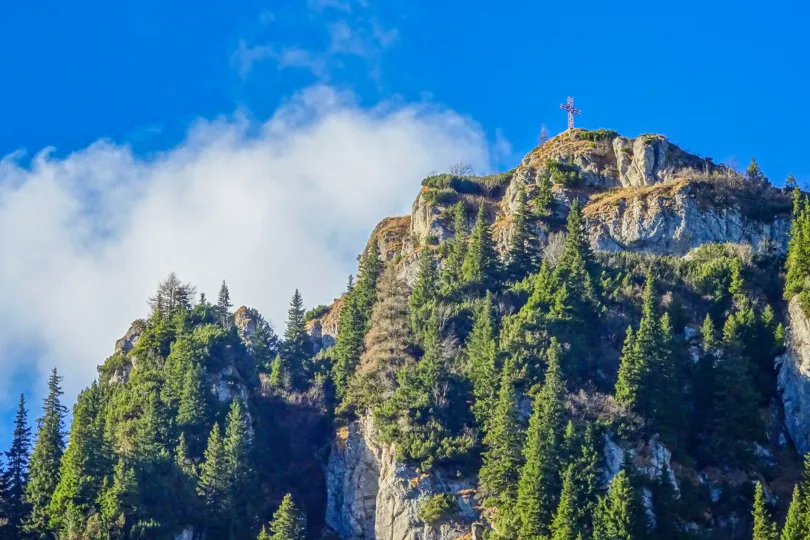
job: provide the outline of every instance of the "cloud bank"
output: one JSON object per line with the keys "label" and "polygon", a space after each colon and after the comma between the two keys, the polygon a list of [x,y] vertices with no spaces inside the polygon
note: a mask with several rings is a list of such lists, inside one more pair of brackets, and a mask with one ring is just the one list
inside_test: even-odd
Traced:
{"label": "cloud bank", "polygon": [[[295,287],[300,289],[308,306],[332,301],[341,291],[373,226],[384,216],[407,213],[423,176],[462,159],[475,165],[477,170],[489,170],[486,140],[478,126],[454,112],[428,104],[383,103],[371,108],[360,108],[351,95],[321,86],[307,89],[279,107],[267,122],[255,123],[242,114],[196,123],[179,146],[150,157],[134,156],[128,147],[103,140],[60,159],[43,150],[25,165],[17,154],[0,159],[0,358],[0,367],[6,376],[0,384],[0,401],[9,401],[8,374],[22,371],[35,374],[40,390],[46,373],[55,365],[64,376],[68,399],[93,380],[96,366],[112,353],[114,341],[124,333],[133,319],[147,316],[146,300],[171,270],[213,299],[223,278],[228,282],[234,303],[255,306],[282,332],[287,305]],[[22,356],[10,352],[22,348],[37,351]]]}

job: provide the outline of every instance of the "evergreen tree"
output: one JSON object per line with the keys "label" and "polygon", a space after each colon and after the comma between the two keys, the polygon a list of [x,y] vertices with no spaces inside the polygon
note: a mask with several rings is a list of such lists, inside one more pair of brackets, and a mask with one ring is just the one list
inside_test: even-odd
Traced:
{"label": "evergreen tree", "polygon": [[186,370],[176,421],[182,432],[186,435],[192,456],[198,457],[203,453],[206,442],[206,432],[210,415],[210,407],[208,398],[207,381],[204,367],[199,363]]}
{"label": "evergreen tree", "polygon": [[798,188],[798,185],[794,175],[791,173],[789,173],[786,180],[785,184],[785,188],[791,190],[795,190],[793,189]]}
{"label": "evergreen tree", "polygon": [[769,512],[767,508],[763,493],[763,489],[761,483],[757,481],[755,492],[754,506],[752,511],[753,519],[753,535],[752,540],[777,540],[778,536],[776,525],[772,520]]}
{"label": "evergreen tree", "polygon": [[265,526],[263,526],[258,537],[257,536],[257,540],[271,540],[271,538],[270,534]]}
{"label": "evergreen tree", "polygon": [[527,275],[536,271],[539,257],[536,233],[530,220],[529,211],[527,207],[525,191],[522,185],[518,188],[517,205],[512,215],[513,229],[510,236],[507,256],[509,277],[517,282]]}
{"label": "evergreen tree", "polygon": [[516,509],[519,517],[521,537],[532,538],[547,534],[554,514],[561,488],[561,466],[560,459],[564,452],[563,436],[566,423],[565,414],[565,389],[559,364],[561,349],[556,339],[552,338],[547,354],[548,364],[545,383],[535,401],[528,428],[524,453],[525,463],[520,473]]}
{"label": "evergreen tree", "polygon": [[226,528],[225,524],[227,512],[230,504],[230,488],[228,480],[228,466],[219,425],[215,424],[211,431],[205,453],[205,460],[202,465],[197,488],[197,492],[201,496],[206,512],[207,532],[214,537],[221,537],[226,536]]}
{"label": "evergreen tree", "polygon": [[309,368],[308,364],[312,351],[312,345],[306,330],[304,317],[305,313],[302,296],[296,288],[289,308],[287,323],[282,346],[281,359],[281,382],[285,389],[299,389],[303,387]]}
{"label": "evergreen tree", "polygon": [[109,533],[109,539],[123,539],[128,538],[127,533],[135,520],[136,500],[138,489],[135,473],[131,467],[127,467],[123,460],[119,460],[114,469],[112,484],[104,488],[100,497],[100,510],[102,527]]}
{"label": "evergreen tree", "polygon": [[410,324],[412,332],[421,343],[423,339],[426,325],[432,311],[438,292],[438,275],[429,250],[423,250],[419,260],[419,268],[408,303]]}
{"label": "evergreen tree", "polygon": [[550,527],[550,540],[582,540],[584,537],[579,530],[575,477],[574,465],[569,465],[564,473],[562,487],[559,504]]}
{"label": "evergreen tree", "polygon": [[646,538],[646,528],[644,515],[638,498],[626,472],[622,469],[612,480],[607,494],[600,498],[594,517],[594,540],[641,540]]}
{"label": "evergreen tree", "polygon": [[232,315],[230,311],[232,306],[230,299],[229,291],[225,281],[223,280],[219,291],[217,304],[216,304],[215,309],[221,325],[226,328],[230,328],[232,321]]}
{"label": "evergreen tree", "polygon": [[230,523],[230,538],[244,538],[249,528],[249,512],[250,498],[253,493],[253,470],[249,460],[250,448],[250,429],[240,403],[238,399],[233,399],[227,418],[227,425],[223,447],[224,453],[225,472],[229,488],[229,499],[231,508]]}
{"label": "evergreen tree", "polygon": [[795,486],[793,491],[792,498],[784,526],[781,533],[780,540],[806,540],[810,532],[808,528],[806,509],[806,503],[802,496],[799,486]]}
{"label": "evergreen tree", "polygon": [[376,299],[376,292],[377,282],[382,272],[383,266],[379,254],[379,247],[376,242],[371,242],[360,259],[359,272],[359,277],[351,292],[346,295],[338,319],[338,334],[334,348],[333,379],[338,397],[342,398],[348,386],[349,379],[353,374],[363,350],[364,339],[369,327],[371,312]]}
{"label": "evergreen tree", "polygon": [[499,270],[499,264],[491,229],[487,221],[483,204],[479,208],[477,220],[472,232],[469,244],[462,268],[463,277],[465,284],[480,292],[493,289],[497,285]]}
{"label": "evergreen tree", "polygon": [[286,494],[278,510],[274,513],[273,520],[270,526],[271,535],[269,536],[270,540],[304,540],[306,536],[306,519],[304,515],[295,505],[290,494]]}
{"label": "evergreen tree", "polygon": [[498,350],[496,339],[496,322],[493,311],[492,294],[488,291],[483,301],[478,304],[474,316],[472,330],[468,338],[466,347],[467,359],[467,375],[472,384],[473,393],[475,400],[471,409],[478,423],[484,431],[488,431],[490,416],[494,410],[497,400],[497,389],[493,382],[497,380],[496,361]]}
{"label": "evergreen tree", "polygon": [[483,462],[479,475],[480,484],[485,496],[485,505],[505,511],[517,501],[517,486],[522,458],[520,450],[522,441],[516,392],[514,387],[515,373],[515,360],[508,359],[502,369],[497,404],[492,416],[490,427],[483,440],[484,445]]}
{"label": "evergreen tree", "polygon": [[618,402],[631,409],[635,408],[637,403],[641,385],[641,376],[635,352],[635,336],[632,327],[628,326],[621,356],[616,386],[615,387],[615,396]]}
{"label": "evergreen tree", "polygon": [[24,395],[21,394],[14,424],[13,438],[10,448],[5,454],[8,468],[3,475],[5,486],[5,514],[8,520],[7,527],[10,531],[9,538],[20,538],[23,533],[23,524],[29,512],[29,507],[25,500],[25,494],[28,478],[28,467],[31,442],[31,431],[27,423],[27,413]]}
{"label": "evergreen tree", "polygon": [[788,300],[806,288],[806,282],[810,272],[810,204],[807,198],[799,194],[794,200],[794,216],[791,227],[786,264],[787,271],[784,296]]}
{"label": "evergreen tree", "polygon": [[551,176],[546,169],[545,173],[540,175],[538,179],[538,189],[537,194],[534,200],[537,214],[541,216],[546,216],[550,215],[553,208],[553,183],[551,180]]}
{"label": "evergreen tree", "polygon": [[680,534],[678,526],[678,518],[676,508],[676,494],[672,482],[671,471],[665,462],[660,477],[653,485],[653,502],[655,517],[655,537],[660,540],[673,540],[678,538]]}
{"label": "evergreen tree", "polygon": [[[794,181],[794,185],[788,188],[792,190],[793,206],[792,217],[795,219],[798,215],[802,207],[802,202],[803,196],[801,191],[799,187],[795,183],[795,178]],[[789,175],[788,179],[792,179],[792,175]]]}
{"label": "evergreen tree", "polygon": [[44,401],[43,416],[38,419],[37,437],[31,457],[29,469],[29,477],[25,493],[25,502],[31,506],[31,511],[24,525],[24,529],[38,538],[47,536],[50,521],[49,508],[52,496],[60,478],[60,465],[65,448],[64,435],[64,420],[67,410],[61,403],[60,397],[64,394],[61,388],[61,378],[54,367],[48,382],[49,392]]}
{"label": "evergreen tree", "polygon": [[69,442],[61,462],[59,474],[59,482],[54,490],[49,510],[51,528],[58,530],[67,525],[63,520],[68,513],[67,509],[72,506],[82,515],[93,507],[102,487],[102,480],[108,472],[108,465],[103,436],[103,426],[97,418],[100,406],[98,386],[94,383],[91,387],[81,393],[74,408],[73,419]]}
{"label": "evergreen tree", "polygon": [[769,185],[769,181],[760,168],[754,157],[752,157],[748,167],[746,168],[745,179],[750,183],[757,186],[765,186]]}
{"label": "evergreen tree", "polygon": [[451,241],[447,244],[449,248],[449,252],[443,263],[442,270],[440,278],[441,282],[441,293],[445,296],[452,296],[460,287],[463,281],[463,275],[462,268],[466,257],[467,249],[467,238],[468,234],[466,209],[463,202],[460,201],[448,209],[452,218],[452,227],[454,235]]}
{"label": "evergreen tree", "polygon": [[579,451],[573,459],[575,508],[577,517],[578,531],[585,538],[590,538],[593,531],[593,516],[597,503],[602,480],[601,465],[604,459],[601,452],[597,447],[597,440],[598,436],[593,425],[589,424],[586,428],[580,444]]}

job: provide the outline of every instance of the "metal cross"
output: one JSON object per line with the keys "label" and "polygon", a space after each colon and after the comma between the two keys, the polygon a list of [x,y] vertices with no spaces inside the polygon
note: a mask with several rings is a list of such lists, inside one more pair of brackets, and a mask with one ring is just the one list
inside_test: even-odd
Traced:
{"label": "metal cross", "polygon": [[574,129],[574,114],[581,114],[581,110],[574,107],[574,101],[572,97],[567,97],[567,104],[561,104],[560,107],[563,110],[567,111],[568,115],[568,129]]}

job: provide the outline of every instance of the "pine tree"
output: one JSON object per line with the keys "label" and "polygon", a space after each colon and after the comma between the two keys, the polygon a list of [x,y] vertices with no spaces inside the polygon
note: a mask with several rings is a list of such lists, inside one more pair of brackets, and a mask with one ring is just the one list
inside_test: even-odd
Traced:
{"label": "pine tree", "polygon": [[186,370],[176,420],[179,427],[187,436],[187,440],[190,446],[191,455],[200,456],[203,451],[206,440],[206,431],[210,415],[210,407],[208,398],[207,381],[205,369],[201,364],[197,363]]}
{"label": "pine tree", "polygon": [[466,347],[467,359],[467,371],[468,377],[472,384],[473,395],[475,400],[471,409],[479,425],[483,428],[484,432],[488,431],[490,416],[494,410],[497,400],[497,389],[493,382],[497,380],[496,361],[498,350],[496,339],[496,332],[491,293],[488,291],[483,301],[478,304],[474,316],[472,330],[468,338]]}
{"label": "pine tree", "polygon": [[641,379],[635,353],[635,336],[632,327],[628,326],[621,356],[616,386],[615,387],[615,396],[618,402],[631,409],[636,407],[641,384]]}
{"label": "pine tree", "polygon": [[103,426],[98,418],[100,404],[99,387],[94,383],[91,387],[81,393],[74,408],[73,419],[69,442],[62,459],[59,474],[59,482],[54,490],[49,510],[51,528],[58,531],[67,524],[63,521],[69,507],[73,506],[82,514],[93,507],[102,487],[102,480],[108,472],[108,466],[103,437]]}
{"label": "pine tree", "polygon": [[483,440],[485,448],[483,455],[483,463],[479,475],[480,484],[485,496],[485,504],[496,509],[505,509],[513,505],[517,498],[517,486],[522,458],[520,450],[522,441],[516,392],[514,387],[515,373],[515,360],[508,359],[502,369],[497,404],[492,416],[490,427]]}
{"label": "pine tree", "polygon": [[208,527],[208,533],[214,535],[224,535],[226,515],[230,502],[230,494],[226,456],[219,425],[215,424],[211,431],[205,453],[205,460],[202,465],[197,490],[203,501],[206,511],[206,519]]}
{"label": "pine tree", "polygon": [[438,275],[429,250],[423,250],[419,260],[419,268],[408,303],[409,311],[409,318],[411,329],[416,338],[421,342],[424,337],[425,327],[433,308],[438,292]]}
{"label": "pine tree", "polygon": [[777,540],[778,536],[776,525],[772,520],[766,504],[761,483],[757,481],[755,492],[754,506],[752,512],[754,524],[753,525],[753,535],[752,540]]}
{"label": "pine tree", "polygon": [[597,440],[598,436],[593,424],[588,424],[582,437],[579,451],[573,458],[575,506],[577,514],[578,531],[585,538],[591,538],[593,530],[593,515],[597,504],[602,481],[601,464],[604,460],[601,450],[597,448]]}
{"label": "pine tree", "polygon": [[258,537],[257,536],[257,540],[271,540],[271,538],[270,534],[265,526],[263,526]]}
{"label": "pine tree", "polygon": [[794,175],[791,173],[789,173],[786,180],[785,184],[785,188],[788,189],[793,190],[798,187],[798,185]]}
{"label": "pine tree", "polygon": [[248,423],[239,400],[233,399],[227,418],[227,425],[223,447],[224,453],[225,472],[229,489],[229,499],[231,508],[230,523],[230,538],[244,538],[250,525],[249,520],[249,509],[250,499],[253,494],[253,471],[249,459],[251,439]]}
{"label": "pine tree", "polygon": [[123,460],[119,460],[114,469],[112,484],[104,488],[100,497],[100,509],[102,526],[110,533],[110,539],[126,539],[127,529],[135,521],[136,501],[138,489],[135,473],[131,467],[127,467]]}
{"label": "pine tree", "polygon": [[54,367],[48,382],[49,392],[44,401],[43,415],[38,421],[37,437],[32,454],[29,469],[29,478],[25,493],[25,502],[31,506],[31,511],[24,525],[26,531],[38,537],[45,536],[49,530],[49,508],[52,496],[60,478],[60,464],[65,450],[64,433],[64,420],[67,410],[61,403],[60,398],[63,394],[61,387],[62,378]]}
{"label": "pine tree", "polygon": [[22,526],[29,512],[29,507],[25,500],[25,494],[28,478],[28,469],[31,441],[31,431],[27,424],[27,413],[24,395],[21,394],[14,424],[13,438],[10,448],[5,454],[8,469],[3,473],[6,494],[5,511],[8,521],[7,528],[11,530],[10,538],[20,538],[23,532]]}
{"label": "pine tree", "polygon": [[764,186],[769,185],[769,181],[760,168],[754,157],[752,157],[745,174],[745,179],[750,183],[757,186]]}
{"label": "pine tree", "polygon": [[582,534],[578,529],[579,525],[577,518],[577,503],[574,465],[569,465],[564,473],[562,487],[559,504],[550,527],[550,540],[580,540],[584,538]]}
{"label": "pine tree", "polygon": [[309,368],[308,363],[312,353],[312,346],[306,330],[304,317],[305,313],[302,296],[296,288],[289,308],[287,323],[282,346],[281,359],[281,365],[282,371],[281,375],[282,385],[287,389],[299,389],[303,387]]}
{"label": "pine tree", "polygon": [[507,256],[508,264],[508,272],[511,279],[518,281],[527,275],[536,271],[539,256],[537,241],[537,235],[532,225],[529,221],[529,211],[527,207],[525,191],[522,185],[518,188],[517,199],[517,205],[512,215],[513,228],[510,236]]}
{"label": "pine tree", "polygon": [[338,397],[342,398],[348,386],[349,379],[353,374],[356,366],[362,353],[365,335],[369,328],[370,319],[373,306],[376,300],[376,292],[377,282],[382,272],[383,266],[379,254],[379,247],[376,242],[371,242],[360,259],[359,272],[359,277],[351,292],[346,295],[338,319],[338,334],[334,348],[334,361],[332,375]]}
{"label": "pine tree", "polygon": [[498,266],[498,258],[496,252],[491,229],[487,221],[483,204],[479,208],[477,220],[472,232],[462,268],[463,279],[466,285],[482,293],[488,290],[494,289],[497,284],[499,271]]}
{"label": "pine tree", "polygon": [[270,540],[304,540],[306,536],[306,519],[304,515],[295,505],[290,494],[286,494],[278,510],[274,513],[273,520],[270,526],[271,535],[269,536]]}
{"label": "pine tree", "polygon": [[[801,209],[803,196],[801,191],[797,184],[795,184],[795,178],[794,181],[794,185],[788,188],[792,190],[793,208],[792,215],[794,219],[797,217]],[[794,177],[789,175],[788,180]]]}
{"label": "pine tree", "polygon": [[810,274],[810,204],[807,198],[798,193],[794,199],[794,216],[791,226],[786,265],[787,273],[785,281],[785,288],[784,297],[788,300],[798,293],[805,289],[807,279]]}
{"label": "pine tree", "polygon": [[810,531],[808,528],[806,509],[806,502],[803,498],[798,485],[794,487],[790,505],[783,529],[782,530],[780,540],[806,540]]}
{"label": "pine tree", "polygon": [[232,322],[232,315],[230,311],[232,305],[230,301],[229,289],[226,284],[225,280],[223,280],[219,291],[217,305],[216,303],[215,310],[222,326],[229,329]]}
{"label": "pine tree", "polygon": [[646,538],[643,510],[627,473],[623,469],[612,480],[607,494],[600,498],[594,517],[594,540],[641,540]]}
{"label": "pine tree", "polygon": [[468,234],[466,209],[463,202],[460,201],[448,209],[452,219],[453,238],[448,244],[449,252],[442,266],[442,270],[440,278],[442,295],[449,297],[453,295],[460,287],[463,281],[463,274],[462,269],[467,251],[467,238]]}
{"label": "pine tree", "polygon": [[564,399],[565,389],[559,364],[562,349],[553,337],[547,353],[548,364],[545,383],[535,401],[528,428],[524,453],[525,463],[520,473],[516,508],[520,521],[521,536],[531,538],[548,534],[548,528],[551,523],[561,488],[561,470],[560,458],[564,451],[563,437],[566,423]]}
{"label": "pine tree", "polygon": [[553,184],[550,175],[546,170],[545,174],[541,174],[538,179],[538,189],[537,194],[534,200],[537,214],[541,216],[547,216],[551,214],[553,203]]}

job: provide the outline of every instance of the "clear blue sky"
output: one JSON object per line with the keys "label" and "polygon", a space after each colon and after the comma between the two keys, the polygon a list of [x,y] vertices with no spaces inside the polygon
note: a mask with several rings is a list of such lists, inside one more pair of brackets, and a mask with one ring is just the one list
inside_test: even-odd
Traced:
{"label": "clear blue sky", "polygon": [[553,134],[565,129],[565,116],[558,105],[570,94],[583,111],[577,125],[590,128],[607,127],[631,136],[646,132],[661,132],[689,151],[745,165],[752,155],[776,184],[792,171],[804,186],[810,185],[810,153],[808,149],[810,50],[805,33],[810,11],[805,2],[604,2],[554,3],[522,1],[324,0],[297,1],[143,0],[132,2],[77,0],[66,2],[7,0],[0,2],[0,157],[21,148],[32,154],[50,145],[62,156],[104,138],[131,145],[137,154],[151,155],[176,145],[194,120],[241,112],[262,120],[295,91],[318,82],[354,91],[364,106],[395,98],[407,102],[429,99],[478,121],[493,144],[504,137],[513,149],[497,166],[510,169],[534,145],[543,122]]}

